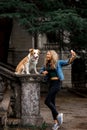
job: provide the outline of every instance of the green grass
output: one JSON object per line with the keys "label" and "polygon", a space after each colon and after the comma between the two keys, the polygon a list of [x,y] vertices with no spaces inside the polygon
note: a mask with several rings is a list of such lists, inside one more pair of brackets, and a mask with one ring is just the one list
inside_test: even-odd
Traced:
{"label": "green grass", "polygon": [[21,126],[15,126],[11,125],[6,127],[3,127],[3,130],[46,130],[47,126],[48,125],[44,122],[41,126],[28,125],[24,126],[20,125]]}

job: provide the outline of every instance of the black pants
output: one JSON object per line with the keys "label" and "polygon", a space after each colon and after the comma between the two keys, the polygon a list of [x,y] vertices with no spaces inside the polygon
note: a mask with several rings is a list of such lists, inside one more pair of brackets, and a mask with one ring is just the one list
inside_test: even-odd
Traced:
{"label": "black pants", "polygon": [[55,102],[55,98],[57,93],[60,89],[60,81],[58,80],[51,80],[50,82],[49,91],[46,98],[45,103],[50,109],[52,113],[53,118],[55,121],[58,114],[57,110],[56,109]]}

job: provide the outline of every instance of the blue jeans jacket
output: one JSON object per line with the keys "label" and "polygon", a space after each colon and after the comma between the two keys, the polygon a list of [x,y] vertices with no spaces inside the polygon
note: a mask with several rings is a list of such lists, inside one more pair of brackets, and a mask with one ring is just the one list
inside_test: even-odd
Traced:
{"label": "blue jeans jacket", "polygon": [[[57,74],[60,80],[64,80],[64,75],[62,69],[63,66],[65,66],[69,65],[69,59],[67,60],[58,60],[56,68]],[[43,66],[40,71],[40,73],[41,73],[46,70],[44,66]],[[45,78],[48,78],[47,74]]]}

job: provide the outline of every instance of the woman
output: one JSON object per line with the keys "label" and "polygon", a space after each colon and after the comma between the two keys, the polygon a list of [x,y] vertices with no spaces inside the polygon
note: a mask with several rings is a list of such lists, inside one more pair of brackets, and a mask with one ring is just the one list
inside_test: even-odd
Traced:
{"label": "woman", "polygon": [[54,121],[54,124],[52,128],[53,130],[57,130],[63,122],[63,113],[58,113],[57,109],[56,111],[55,98],[57,93],[60,89],[61,81],[64,80],[64,76],[62,71],[62,67],[68,65],[72,63],[76,57],[76,53],[72,50],[71,51],[71,58],[67,60],[60,60],[58,59],[58,55],[54,50],[51,50],[47,51],[47,52],[44,65],[41,69],[40,73],[44,75],[50,82],[49,86],[49,90],[47,96],[45,100],[45,103],[50,109],[51,110]]}

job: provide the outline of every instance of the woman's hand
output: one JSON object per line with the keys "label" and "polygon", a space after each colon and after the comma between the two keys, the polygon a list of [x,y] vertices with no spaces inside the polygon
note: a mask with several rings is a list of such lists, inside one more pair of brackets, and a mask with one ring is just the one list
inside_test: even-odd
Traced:
{"label": "woman's hand", "polygon": [[71,52],[72,57],[76,56],[76,54],[72,49]]}
{"label": "woman's hand", "polygon": [[43,71],[42,73],[44,76],[48,74],[48,71]]}
{"label": "woman's hand", "polygon": [[71,51],[71,58],[69,60],[69,64],[71,64],[76,58],[76,54],[72,49]]}

